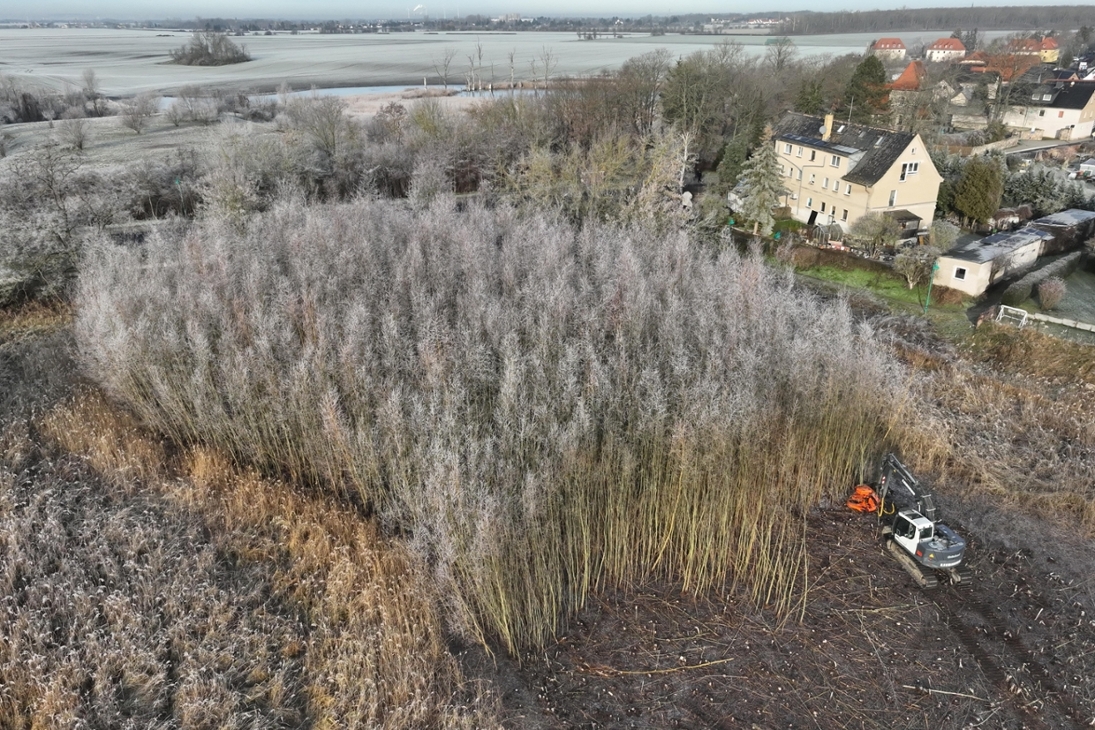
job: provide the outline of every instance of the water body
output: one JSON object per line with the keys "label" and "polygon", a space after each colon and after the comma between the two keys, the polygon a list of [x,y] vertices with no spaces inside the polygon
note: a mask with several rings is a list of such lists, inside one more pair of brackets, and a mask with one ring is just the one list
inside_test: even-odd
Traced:
{"label": "water body", "polygon": [[[456,51],[448,71],[449,85],[462,85],[473,58],[484,84],[543,78],[545,62],[554,76],[590,76],[615,69],[628,59],[661,47],[679,58],[729,40],[741,44],[749,55],[764,55],[767,36],[632,35],[587,41],[572,33],[408,33],[377,35],[323,35],[315,33],[250,36],[234,39],[248,48],[253,61],[224,67],[186,67],[168,63],[169,52],[188,42],[189,32],[99,29],[0,29],[0,72],[33,86],[61,91],[81,87],[84,69],[94,68],[104,94],[122,96],[147,91],[167,93],[189,84],[272,93],[284,80],[294,89],[318,87],[405,87],[441,84],[440,61],[448,50]],[[792,38],[802,56],[811,57],[861,54],[879,34],[798,35]],[[950,29],[932,33],[892,33],[910,46],[950,35]],[[990,40],[1009,33],[1000,31],[982,34]]]}

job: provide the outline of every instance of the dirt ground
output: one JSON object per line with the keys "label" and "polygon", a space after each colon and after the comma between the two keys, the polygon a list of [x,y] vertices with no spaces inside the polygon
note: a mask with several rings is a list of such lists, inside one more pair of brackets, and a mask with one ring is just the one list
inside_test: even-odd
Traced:
{"label": "dirt ground", "polygon": [[1095,628],[1090,577],[1069,576],[1052,553],[1010,548],[954,519],[952,525],[970,536],[969,564],[975,574],[973,585],[924,591],[883,551],[873,519],[836,506],[811,514],[807,528],[816,547],[810,562],[810,597],[798,614],[782,619],[727,595],[700,600],[684,596],[673,586],[661,585],[599,595],[547,652],[525,655],[522,662],[490,661],[474,650],[464,649],[465,665],[495,682],[502,696],[507,728],[973,728],[1063,728],[1088,726],[1095,718]]}

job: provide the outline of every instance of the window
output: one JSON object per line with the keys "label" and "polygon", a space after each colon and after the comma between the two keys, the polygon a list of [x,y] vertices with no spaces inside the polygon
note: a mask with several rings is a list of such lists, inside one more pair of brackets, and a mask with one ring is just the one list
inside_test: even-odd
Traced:
{"label": "window", "polygon": [[967,271],[967,269],[962,267],[956,267],[954,274],[954,279],[959,280],[965,280]]}
{"label": "window", "polygon": [[780,167],[780,172],[781,176],[785,175],[785,165],[781,164]]}
{"label": "window", "polygon": [[840,163],[840,157],[834,154],[831,158],[831,163],[830,163],[832,167],[839,167]]}
{"label": "window", "polygon": [[826,177],[823,180],[823,189],[828,189],[829,183],[829,179],[830,178]]}
{"label": "window", "polygon": [[821,202],[821,206],[820,209],[822,213],[826,212],[826,202],[822,201],[824,202]]}
{"label": "window", "polygon": [[803,153],[803,148],[800,146],[798,146],[796,152],[796,156],[801,158]]}
{"label": "window", "polygon": [[811,150],[810,157],[810,161],[814,161],[816,158],[816,152],[815,150]]}
{"label": "window", "polygon": [[845,195],[850,195],[852,191],[852,187],[851,184],[846,184],[845,193]]}
{"label": "window", "polygon": [[1063,118],[1064,113],[1063,110],[1058,112],[1058,118]]}
{"label": "window", "polygon": [[797,172],[797,178],[800,182],[803,178],[803,172],[800,168]]}
{"label": "window", "polygon": [[901,181],[905,181],[908,176],[917,174],[919,163],[917,162],[902,163],[900,179]]}
{"label": "window", "polygon": [[890,207],[896,206],[897,191],[893,189],[890,193],[888,205]]}
{"label": "window", "polygon": [[915,156],[917,152],[917,148],[911,148],[910,153],[910,154]]}
{"label": "window", "polygon": [[842,213],[841,220],[846,222],[847,221],[849,216],[849,212],[848,209],[843,209]]}
{"label": "window", "polygon": [[812,173],[811,174],[809,178],[809,184],[813,185],[814,184],[815,184],[816,179],[816,175]]}
{"label": "window", "polygon": [[1044,117],[1045,115],[1045,110],[1043,109],[1041,110],[1039,110],[1039,115],[1040,117]]}
{"label": "window", "polygon": [[788,143],[787,142],[784,146],[784,153],[789,155],[792,151],[792,145]]}
{"label": "window", "polygon": [[812,205],[812,197],[808,197],[806,203],[806,207],[811,209]]}
{"label": "window", "polygon": [[1043,94],[1042,99],[1044,101],[1051,101],[1052,99],[1052,94],[1050,93],[1047,93]]}

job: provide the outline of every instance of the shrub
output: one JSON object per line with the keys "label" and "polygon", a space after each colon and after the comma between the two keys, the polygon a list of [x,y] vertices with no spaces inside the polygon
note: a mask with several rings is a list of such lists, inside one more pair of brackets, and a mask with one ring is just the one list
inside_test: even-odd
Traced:
{"label": "shrub", "polygon": [[120,103],[121,109],[120,120],[122,125],[138,134],[147,127],[152,116],[157,112],[160,98],[150,93],[142,93],[130,99],[125,100]]}
{"label": "shrub", "polygon": [[174,63],[185,65],[212,66],[226,65],[250,61],[251,57],[247,52],[245,47],[238,46],[229,38],[223,34],[212,31],[197,31],[186,45],[169,53]]}
{"label": "shrub", "polygon": [[787,610],[804,577],[806,511],[824,497],[836,498],[899,432],[902,379],[895,364],[843,303],[827,303],[794,287],[793,278],[728,249],[715,257],[691,246],[686,236],[587,224],[578,229],[502,207],[454,212],[449,204],[417,213],[404,204],[365,200],[351,204],[311,207],[285,201],[240,228],[210,220],[182,234],[160,234],[143,251],[103,249],[91,256],[81,279],[77,334],[87,371],[143,419],[178,441],[220,445],[237,458],[362,504],[431,563],[456,628],[481,641],[496,636],[510,652],[546,641],[596,586],[633,584],[652,577],[675,578],[690,592],[740,585],[752,599]]}
{"label": "shrub", "polygon": [[1050,277],[1040,282],[1037,287],[1040,306],[1044,310],[1051,310],[1056,308],[1063,299],[1066,293],[1066,284],[1062,279],[1055,277]]}
{"label": "shrub", "polygon": [[1031,272],[1014,282],[1003,292],[1001,301],[1011,306],[1017,306],[1031,297],[1035,287],[1044,280],[1054,277],[1065,279],[1075,271],[1080,264],[1084,251],[1074,251],[1037,270]]}

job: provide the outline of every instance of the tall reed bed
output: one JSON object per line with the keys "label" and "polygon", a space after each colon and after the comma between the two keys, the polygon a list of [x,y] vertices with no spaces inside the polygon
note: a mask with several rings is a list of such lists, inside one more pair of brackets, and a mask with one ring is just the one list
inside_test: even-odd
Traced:
{"label": "tall reed bed", "polygon": [[902,400],[900,375],[869,330],[854,322],[845,304],[820,300],[795,288],[789,276],[729,250],[716,256],[695,250],[683,234],[660,238],[644,230],[569,226],[505,209],[456,212],[442,203],[420,212],[376,200],[315,208],[286,200],[242,230],[210,221],[181,234],[164,234],[139,250],[102,249],[89,258],[80,282],[77,330],[82,359],[91,375],[148,423],[179,441],[215,444],[238,459],[335,492],[375,513],[391,532],[403,535],[433,568],[454,626],[481,640],[499,639],[510,652],[546,641],[563,617],[597,587],[670,577],[692,591],[738,586],[754,599],[786,610],[803,582],[811,505],[840,494],[893,435]]}

